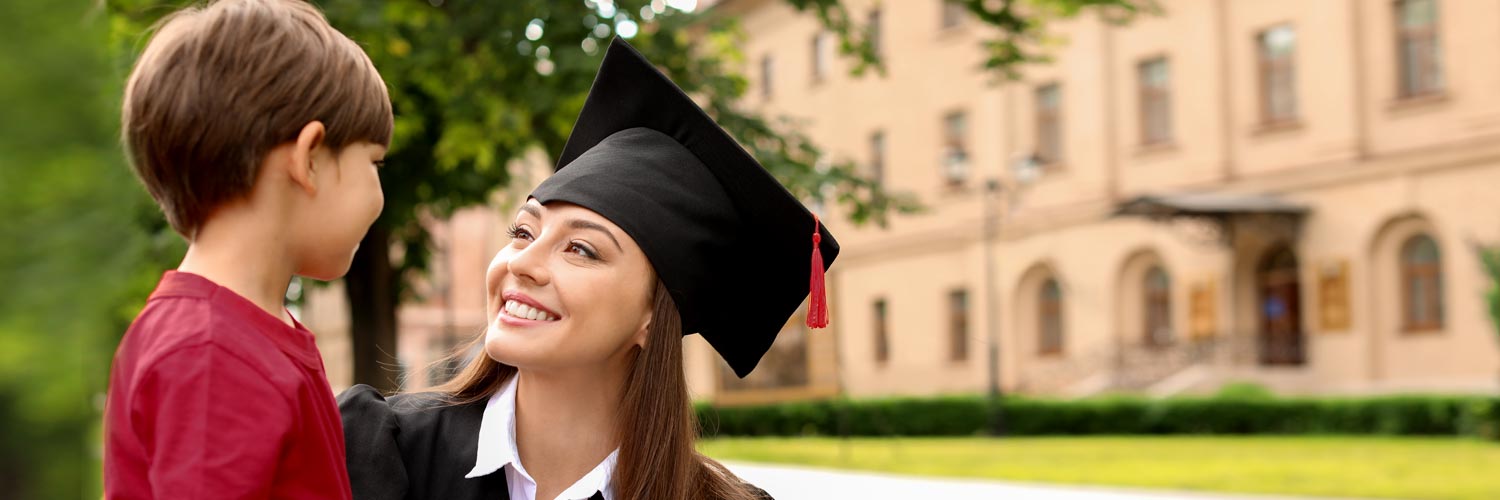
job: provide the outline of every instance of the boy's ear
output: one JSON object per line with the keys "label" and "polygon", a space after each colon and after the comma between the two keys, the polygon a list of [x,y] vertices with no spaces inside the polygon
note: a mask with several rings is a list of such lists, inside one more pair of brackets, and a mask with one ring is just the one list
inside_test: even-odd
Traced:
{"label": "boy's ear", "polygon": [[326,135],[325,125],[318,121],[312,121],[305,125],[299,132],[293,144],[290,157],[291,163],[288,167],[288,172],[290,179],[310,195],[316,194],[317,188],[314,177],[317,166],[315,162],[315,151],[322,146]]}

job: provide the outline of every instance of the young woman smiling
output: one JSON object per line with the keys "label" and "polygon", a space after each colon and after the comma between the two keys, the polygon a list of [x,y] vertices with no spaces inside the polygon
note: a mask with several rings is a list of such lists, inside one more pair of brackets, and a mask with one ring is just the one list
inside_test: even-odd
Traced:
{"label": "young woman smiling", "polygon": [[608,51],[555,174],[541,184],[515,214],[510,243],[494,257],[487,271],[489,327],[466,352],[475,353],[455,379],[430,391],[385,398],[369,386],[357,386],[341,395],[350,474],[356,498],[398,499],[633,500],[742,499],[770,498],[694,448],[697,429],[683,371],[682,336],[700,333],[741,377],[749,373],[811,291],[809,326],[826,326],[823,273],[839,252],[837,243],[812,215],[686,95],[625,42],[616,40]]}

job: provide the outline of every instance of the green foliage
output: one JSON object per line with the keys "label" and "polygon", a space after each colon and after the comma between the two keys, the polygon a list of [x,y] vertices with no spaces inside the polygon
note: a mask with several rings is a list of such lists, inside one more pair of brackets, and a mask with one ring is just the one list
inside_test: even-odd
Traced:
{"label": "green foliage", "polygon": [[1478,399],[1469,402],[1462,412],[1459,425],[1460,433],[1467,435],[1476,436],[1489,440],[1500,441],[1500,398],[1494,399]]}
{"label": "green foliage", "polygon": [[[1047,23],[1078,17],[1088,11],[1096,11],[1107,23],[1124,24],[1139,15],[1160,13],[1161,9],[1154,0],[944,0],[960,5],[981,24],[996,29],[993,36],[982,42],[987,54],[982,67],[1005,80],[1018,80],[1025,65],[1050,62],[1048,50],[1058,42],[1048,36]],[[855,61],[851,71],[857,76],[873,70],[884,76],[886,70],[878,48],[870,36],[873,32],[865,15],[851,13],[845,4],[837,0],[787,0],[796,10],[812,12],[840,41],[839,52]]]}
{"label": "green foliage", "polygon": [[[429,267],[430,237],[419,221],[424,215],[443,217],[460,208],[486,202],[494,191],[510,183],[510,166],[535,150],[553,159],[559,154],[586,95],[604,47],[622,26],[639,27],[631,42],[693,96],[794,195],[816,204],[837,205],[852,222],[884,224],[889,213],[917,211],[921,206],[909,195],[888,193],[881,185],[858,174],[851,161],[832,161],[790,121],[760,115],[735,105],[747,87],[744,77],[733,71],[745,61],[738,49],[740,34],[732,17],[686,13],[644,0],[601,2],[518,0],[500,4],[470,1],[397,1],[329,0],[320,4],[334,25],[365,47],[390,88],[397,121],[394,142],[382,174],[387,204],[350,272],[349,281],[369,291],[351,295],[351,325],[356,326],[355,352],[394,353],[394,305],[398,298],[412,298],[407,285]],[[832,0],[788,0],[795,8],[813,11],[841,40],[841,52],[856,57],[855,74],[880,63],[866,35],[868,27],[854,21],[842,4]],[[146,28],[182,1],[146,0],[108,0],[119,61],[130,61]],[[1128,0],[1047,0],[1061,7],[1056,15],[1071,15],[1084,6],[1120,3],[1130,9]],[[372,367],[381,359],[356,359],[356,381],[386,386]],[[1006,1],[1003,13],[980,17],[987,22],[1021,19]],[[1013,35],[1024,38],[1040,31],[1040,22],[1000,26],[1024,30]],[[991,61],[990,68],[1003,68],[1007,61]]]}
{"label": "green foliage", "polygon": [[1215,395],[1218,398],[1224,399],[1247,400],[1262,400],[1274,398],[1274,393],[1267,388],[1258,384],[1247,382],[1236,382],[1229,383],[1220,388]]}
{"label": "green foliage", "polygon": [[1036,0],[1025,2],[1010,0],[947,0],[963,4],[981,23],[999,28],[999,34],[984,43],[988,57],[983,66],[988,70],[993,71],[1010,80],[1021,79],[1021,70],[1025,65],[1051,62],[1048,49],[1058,42],[1047,35],[1046,23],[1050,20],[1075,18],[1087,10],[1096,10],[1107,23],[1124,24],[1141,14],[1159,14],[1161,10],[1154,0]]}
{"label": "green foliage", "polygon": [[[857,174],[850,161],[819,163],[827,156],[789,121],[768,118],[734,106],[746,88],[745,77],[732,71],[745,57],[737,50],[739,34],[733,18],[685,13],[668,8],[656,12],[646,0],[616,0],[609,12],[585,2],[512,1],[499,8],[493,3],[465,1],[440,2],[331,0],[321,3],[332,23],[366,48],[390,86],[398,123],[395,141],[383,174],[387,204],[380,221],[398,241],[398,275],[409,278],[427,268],[428,234],[415,222],[422,213],[444,216],[459,208],[484,202],[493,190],[510,182],[509,164],[537,147],[554,158],[561,148],[586,94],[603,48],[619,23],[634,22],[641,28],[631,42],[689,92],[702,97],[707,110],[797,196],[814,202],[839,204],[855,223],[883,223],[889,212],[919,209],[913,197],[891,194]],[[1028,14],[1008,0],[992,10],[981,0],[965,2],[980,20],[1002,28],[996,46],[1007,47],[985,67],[1009,72],[1022,63],[1043,61],[1043,46],[1021,48],[1022,41],[1040,39],[1046,17],[1071,17],[1092,6],[1129,14],[1143,10],[1132,0],[1045,0]],[[795,8],[813,13],[841,39],[841,52],[856,59],[856,75],[881,64],[868,38],[868,25],[855,19],[837,0],[787,0]],[[183,1],[145,0],[109,0],[117,39],[138,42],[145,27]],[[536,22],[542,33],[535,41],[525,37],[527,28]],[[707,31],[701,40],[688,35],[695,30]]]}
{"label": "green foliage", "polygon": [[78,498],[99,496],[99,407],[114,346],[159,275],[162,261],[174,261],[182,249],[125,165],[116,140],[119,86],[106,51],[106,17],[86,1],[0,3],[0,74],[0,151],[0,242],[0,362],[0,451],[0,489],[9,498]]}
{"label": "green foliage", "polygon": [[[538,150],[552,160],[559,155],[586,96],[603,51],[622,25],[639,27],[631,43],[701,102],[707,111],[796,196],[814,203],[837,204],[854,223],[883,223],[890,212],[918,210],[912,197],[888,193],[878,184],[857,174],[851,161],[833,162],[793,124],[764,117],[734,105],[746,88],[745,78],[732,71],[744,56],[737,51],[738,37],[733,19],[713,19],[640,0],[618,0],[607,4],[581,1],[520,0],[504,2],[328,0],[320,3],[332,24],[365,48],[389,86],[396,119],[395,135],[382,175],[386,207],[349,270],[348,283],[363,290],[349,294],[355,353],[374,353],[387,359],[355,358],[355,381],[394,389],[375,366],[395,362],[395,303],[412,297],[410,283],[429,267],[431,238],[419,221],[425,216],[445,217],[457,209],[487,202],[492,194],[510,183],[512,166]],[[108,0],[119,60],[131,61],[148,26],[184,1],[161,0]]]}
{"label": "green foliage", "polygon": [[[443,217],[460,208],[486,202],[494,191],[510,183],[512,163],[539,149],[552,159],[560,153],[589,88],[603,51],[620,23],[635,22],[640,31],[630,42],[654,61],[689,93],[702,97],[706,109],[795,194],[807,200],[841,204],[855,222],[882,222],[890,211],[916,209],[913,198],[885,193],[878,185],[856,174],[851,162],[820,164],[823,152],[790,123],[779,122],[733,105],[746,89],[745,78],[731,71],[741,59],[733,19],[710,19],[671,8],[655,11],[648,0],[613,1],[612,19],[604,17],[604,9],[578,1],[445,2],[330,0],[320,3],[331,23],[364,47],[389,85],[396,116],[396,132],[382,177],[386,204],[379,222],[395,238],[398,275],[409,279],[428,267],[429,236],[417,222],[425,214]],[[151,22],[185,2],[156,0],[109,0],[118,38],[137,42]],[[706,27],[708,43],[695,43],[689,32]],[[525,35],[532,24],[541,27],[535,41]],[[135,50],[125,50],[120,57],[129,61]]]}
{"label": "green foliage", "polygon": [[1475,246],[1486,276],[1489,278],[1489,284],[1484,293],[1488,311],[1497,335],[1497,341],[1500,341],[1500,246],[1493,247]]}
{"label": "green foliage", "polygon": [[[1003,404],[1007,435],[1222,434],[1363,434],[1386,435],[1463,435],[1491,437],[1500,426],[1500,399],[1458,396],[1390,396],[1359,398],[1271,398],[1257,393],[1252,398],[1232,393],[1227,396],[1155,400],[1131,397],[1111,397],[1068,401],[1009,397]],[[900,398],[803,402],[774,405],[717,408],[702,403],[696,408],[706,436],[784,436],[807,435],[897,436],[958,436],[982,434],[990,417],[985,398],[978,396],[946,396],[930,398]]]}

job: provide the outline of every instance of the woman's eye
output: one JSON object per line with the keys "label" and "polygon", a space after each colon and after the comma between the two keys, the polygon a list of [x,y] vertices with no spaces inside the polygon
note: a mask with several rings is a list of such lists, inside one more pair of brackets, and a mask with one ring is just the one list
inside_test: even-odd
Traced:
{"label": "woman's eye", "polygon": [[584,245],[575,242],[570,244],[567,250],[571,252],[586,258],[597,260],[597,256],[591,249]]}
{"label": "woman's eye", "polygon": [[529,231],[516,225],[513,225],[508,228],[507,233],[511,239],[522,239],[531,240],[532,236]]}

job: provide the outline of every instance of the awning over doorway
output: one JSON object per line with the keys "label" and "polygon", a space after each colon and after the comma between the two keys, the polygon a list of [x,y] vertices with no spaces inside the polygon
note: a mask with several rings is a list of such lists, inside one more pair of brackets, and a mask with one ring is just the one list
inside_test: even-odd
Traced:
{"label": "awning over doorway", "polygon": [[1159,222],[1168,222],[1179,219],[1206,221],[1216,229],[1211,238],[1228,247],[1235,247],[1239,234],[1248,231],[1263,234],[1269,239],[1296,240],[1303,220],[1310,211],[1308,207],[1267,194],[1199,193],[1145,195],[1120,203],[1114,212],[1114,216],[1141,216]]}
{"label": "awning over doorway", "polygon": [[1284,215],[1304,215],[1310,210],[1305,206],[1287,201],[1272,195],[1256,194],[1194,193],[1160,195],[1145,195],[1123,202],[1116,208],[1115,216],[1144,216],[1156,218],[1187,217],[1203,217],[1220,218],[1238,215],[1265,214]]}

